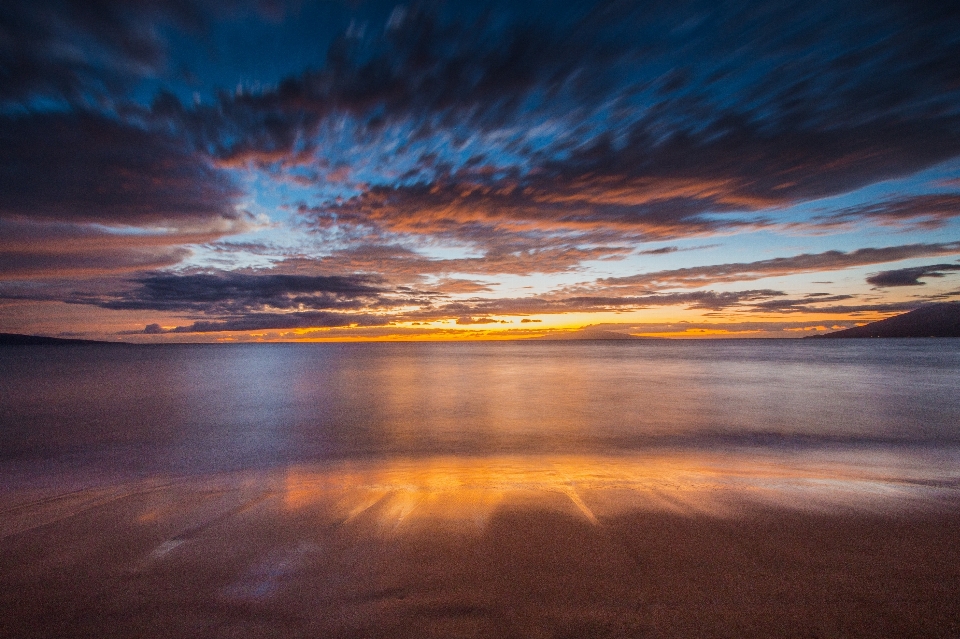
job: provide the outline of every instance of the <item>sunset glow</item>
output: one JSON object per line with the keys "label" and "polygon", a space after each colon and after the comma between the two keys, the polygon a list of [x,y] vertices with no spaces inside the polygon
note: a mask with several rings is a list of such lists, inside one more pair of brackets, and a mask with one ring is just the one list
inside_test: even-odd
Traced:
{"label": "sunset glow", "polygon": [[946,8],[882,2],[868,11],[854,3],[635,4],[247,2],[101,3],[11,2],[0,13],[0,132],[0,332],[145,342],[496,340],[655,337],[803,337],[878,320],[928,303],[960,299],[960,43],[960,17]]}

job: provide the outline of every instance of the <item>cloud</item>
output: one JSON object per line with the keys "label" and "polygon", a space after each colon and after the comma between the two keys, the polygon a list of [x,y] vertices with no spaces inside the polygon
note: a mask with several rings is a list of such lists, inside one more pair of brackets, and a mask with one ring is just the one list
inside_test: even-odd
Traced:
{"label": "cloud", "polygon": [[444,234],[467,240],[474,240],[478,232],[540,232],[548,242],[550,233],[561,242],[573,233],[612,229],[634,235],[636,239],[651,240],[712,234],[723,231],[756,229],[770,224],[757,217],[725,216],[719,214],[743,208],[742,203],[725,202],[716,185],[690,178],[671,187],[670,181],[615,175],[596,177],[537,174],[520,180],[503,179],[480,182],[462,180],[405,186],[376,186],[342,203],[311,208],[320,225],[339,224],[367,225],[390,232],[431,235]]}
{"label": "cloud", "polygon": [[435,283],[431,288],[446,295],[457,294],[465,294],[483,292],[489,292],[493,290],[489,284],[481,282],[470,280],[454,278],[442,278]]}
{"label": "cloud", "polygon": [[227,176],[169,134],[152,131],[112,118],[84,111],[0,115],[0,278],[63,278],[152,270],[176,265],[193,254],[186,245],[203,243],[256,228],[250,215],[236,210],[234,203],[240,193]]}
{"label": "cloud", "polygon": [[677,252],[681,250],[678,246],[668,246],[656,249],[652,249],[640,251],[636,254],[641,255],[662,255]]}
{"label": "cloud", "polygon": [[[149,310],[169,312],[189,312],[215,315],[264,314],[277,310],[294,311],[329,309],[355,310],[379,304],[381,298],[387,291],[379,286],[381,280],[374,276],[312,276],[277,274],[253,274],[229,272],[216,274],[182,274],[156,273],[133,279],[134,289],[96,297],[77,296],[69,302],[93,304],[103,308],[119,310]],[[290,318],[307,316],[292,314]]]}
{"label": "cloud", "polygon": [[[484,230],[464,228],[458,236],[462,238],[472,237],[484,252],[478,256],[443,258],[429,257],[407,247],[390,244],[363,243],[346,249],[337,250],[318,258],[289,258],[277,267],[288,271],[299,270],[328,273],[359,272],[378,273],[390,281],[416,282],[426,275],[474,274],[481,275],[551,273],[572,271],[586,261],[622,259],[631,253],[631,248],[623,245],[577,246],[576,237],[566,239],[526,237],[514,234],[505,234],[499,237]],[[462,288],[456,291],[449,285],[441,287],[446,292],[471,292]]]}
{"label": "cloud", "polygon": [[0,279],[21,279],[47,277],[83,277],[155,269],[173,266],[187,258],[191,254],[188,249],[180,247],[146,247],[138,248],[103,249],[89,252],[24,252],[0,250]]}
{"label": "cloud", "polygon": [[212,241],[231,233],[242,232],[250,227],[249,220],[219,218],[182,224],[178,228],[130,229],[112,229],[93,224],[39,220],[0,218],[0,279],[85,277],[95,275],[106,275],[163,268],[176,265],[191,255],[192,251],[184,246]]}
{"label": "cloud", "polygon": [[[0,85],[0,102],[22,102],[39,96],[77,101],[86,101],[94,91],[99,93],[120,88],[135,78],[155,73],[163,64],[165,46],[154,29],[158,18],[170,8],[169,17],[176,15],[174,4],[155,3],[156,11],[140,3],[102,2],[56,2],[37,0],[29,2],[5,2],[0,8],[0,24],[4,37],[0,39],[0,66],[4,71],[4,80]],[[187,10],[188,4],[182,3],[179,8]]]}
{"label": "cloud", "polygon": [[935,264],[925,266],[882,271],[867,278],[867,283],[880,287],[916,286],[926,284],[919,279],[930,277],[935,278],[942,278],[950,271],[960,271],[960,264]]}
{"label": "cloud", "polygon": [[0,217],[135,226],[187,223],[216,219],[236,220],[242,217],[232,205],[240,193],[227,176],[171,136],[87,112],[37,113],[19,116],[0,116]]}
{"label": "cloud", "polygon": [[960,194],[949,193],[947,194],[929,194],[908,196],[860,206],[845,208],[834,214],[814,217],[810,222],[816,226],[843,226],[860,222],[867,222],[884,226],[915,228],[930,230],[941,228],[949,221],[960,216]]}
{"label": "cloud", "polygon": [[461,325],[474,325],[485,324],[508,323],[508,322],[488,317],[477,317],[463,316],[456,319],[456,324]]}
{"label": "cloud", "polygon": [[[638,243],[783,228],[778,219],[789,206],[905,176],[960,156],[960,12],[932,3],[874,2],[867,10],[852,0],[829,3],[719,3],[703,0],[662,3],[419,3],[398,9],[367,3],[337,4],[326,24],[287,23],[269,34],[261,21],[230,22],[253,5],[245,1],[39,0],[0,4],[0,278],[24,278],[16,290],[59,290],[72,303],[182,316],[177,332],[295,328],[434,319],[484,321],[510,313],[613,312],[672,305],[709,312],[853,312],[874,300],[788,296],[771,288],[728,292],[693,290],[711,285],[959,254],[960,242],[825,252],[614,277],[527,298],[495,299],[489,283],[500,275],[569,274],[596,262],[673,252],[677,246],[637,251]],[[841,228],[856,224],[935,231],[957,217],[957,193],[914,195],[825,213],[807,224]],[[217,242],[254,224],[237,206],[247,199],[266,209],[280,202],[296,211],[291,228],[276,227],[270,244]],[[234,81],[247,73],[203,57],[276,36],[286,39],[276,52],[328,46],[325,59],[248,51],[259,63],[235,90]],[[245,252],[268,256],[276,271],[197,272],[223,259],[240,264]],[[879,272],[877,286],[917,284],[955,269]],[[55,279],[137,272],[142,274],[84,282],[74,291]],[[197,94],[178,74],[188,62],[200,74]],[[188,266],[182,263],[196,244],[208,244]],[[182,273],[156,272],[180,264]]]}
{"label": "cloud", "polygon": [[789,2],[721,5],[697,0],[659,6],[612,3],[587,9],[571,6],[534,21],[527,12],[498,3],[473,12],[421,4],[363,36],[350,28],[331,44],[325,65],[288,78],[265,90],[221,93],[215,103],[186,107],[170,93],[158,96],[147,116],[181,133],[226,166],[252,165],[323,182],[346,165],[367,176],[354,190],[320,199],[305,210],[322,224],[372,226],[388,232],[420,234],[455,233],[458,225],[471,224],[503,229],[576,230],[613,228],[653,239],[720,233],[769,225],[772,220],[756,213],[845,192],[882,180],[910,174],[960,154],[960,72],[956,72],[958,15],[925,7],[881,2],[882,10],[864,12],[845,2],[799,6]]}
{"label": "cloud", "polygon": [[785,295],[782,291],[765,289],[730,292],[702,291],[695,292],[654,294],[639,296],[588,296],[508,298],[476,298],[443,303],[423,307],[416,311],[402,312],[397,319],[408,320],[440,320],[454,317],[471,320],[476,317],[487,318],[492,315],[524,315],[626,311],[655,307],[681,305],[691,309],[712,310],[721,310]]}
{"label": "cloud", "polygon": [[166,273],[155,273],[133,279],[133,288],[94,295],[76,294],[65,299],[68,303],[93,305],[110,310],[143,310],[206,316],[210,317],[165,330],[157,323],[147,325],[140,333],[148,334],[171,333],[200,333],[322,327],[383,326],[395,319],[387,314],[369,313],[369,309],[391,309],[401,305],[425,302],[404,288],[388,290],[377,276],[313,276],[227,272],[214,274],[201,273],[181,275]]}
{"label": "cloud", "polygon": [[815,300],[781,299],[761,301],[753,304],[743,310],[770,313],[789,314],[793,313],[843,315],[863,313],[882,313],[905,312],[920,307],[921,301],[891,302],[860,304],[828,304],[832,302],[854,299],[851,295],[838,295]]}
{"label": "cloud", "polygon": [[[717,114],[717,122],[692,131],[673,124],[643,121],[631,126],[618,146],[604,136],[579,147],[560,160],[533,159],[532,169],[521,175],[503,171],[484,175],[469,168],[415,183],[370,185],[362,193],[344,200],[329,200],[304,210],[321,225],[358,225],[395,233],[424,234],[458,234],[460,226],[471,225],[503,231],[580,232],[611,228],[645,241],[710,235],[770,227],[776,222],[771,212],[795,203],[839,194],[882,180],[910,174],[960,153],[960,134],[941,136],[941,130],[960,130],[960,117],[911,123],[895,122],[820,131],[770,127],[754,116]],[[955,214],[955,203],[949,196],[929,197],[840,213],[814,223],[838,225],[857,218],[887,225],[910,222],[934,229]],[[676,129],[664,140],[663,128]]]}
{"label": "cloud", "polygon": [[391,321],[390,317],[365,314],[313,311],[311,312],[277,313],[261,313],[218,320],[207,320],[197,321],[187,325],[177,326],[171,329],[163,329],[157,324],[151,324],[136,333],[148,334],[171,333],[198,333],[254,331],[277,329],[296,329],[346,327],[372,327],[389,325]]}
{"label": "cloud", "polygon": [[168,70],[168,37],[173,30],[196,37],[207,35],[214,19],[249,10],[269,11],[271,2],[220,0],[31,0],[0,3],[0,78],[0,106],[31,105],[39,101],[64,101],[68,103],[88,105],[108,102],[122,92],[131,90],[138,81],[164,75]]}
{"label": "cloud", "polygon": [[[606,47],[594,47],[587,40],[588,34],[576,35],[577,25],[564,26],[508,16],[505,22],[487,11],[455,13],[426,3],[409,7],[404,20],[374,37],[360,38],[348,27],[328,47],[325,66],[286,78],[275,88],[263,91],[222,93],[215,104],[186,111],[171,93],[160,95],[152,110],[155,117],[181,125],[193,135],[199,147],[208,148],[225,161],[233,163],[249,161],[271,164],[314,148],[308,140],[322,132],[323,124],[345,114],[355,120],[362,133],[380,133],[397,121],[414,122],[413,138],[429,135],[430,129],[460,123],[483,129],[496,128],[517,115],[530,93],[551,86],[553,93],[584,95],[610,82],[610,62],[617,59],[623,47],[612,42]],[[595,74],[575,78],[584,68],[595,68]],[[580,46],[571,47],[571,37],[577,37]],[[487,8],[502,13],[508,6]]]}
{"label": "cloud", "polygon": [[849,252],[831,251],[743,263],[731,263],[660,271],[623,277],[612,277],[598,280],[596,286],[607,289],[621,289],[626,288],[643,290],[653,288],[696,287],[719,283],[746,281],[802,273],[828,271],[928,256],[960,254],[960,242],[916,244],[876,248],[864,248]]}

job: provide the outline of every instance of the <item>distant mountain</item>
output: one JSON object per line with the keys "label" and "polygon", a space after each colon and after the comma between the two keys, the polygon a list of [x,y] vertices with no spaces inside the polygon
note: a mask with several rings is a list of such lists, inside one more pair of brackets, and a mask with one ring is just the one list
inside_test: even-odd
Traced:
{"label": "distant mountain", "polygon": [[5,333],[0,333],[0,346],[25,345],[72,345],[113,343],[93,340],[73,339],[68,339]]}
{"label": "distant mountain", "polygon": [[638,340],[663,339],[658,337],[637,336],[626,333],[606,330],[584,329],[574,331],[553,333],[549,333],[537,339],[547,341],[599,340]]}
{"label": "distant mountain", "polygon": [[816,336],[823,338],[856,338],[879,337],[887,338],[910,337],[960,337],[960,302],[946,302],[948,303],[931,304],[900,315],[861,326]]}

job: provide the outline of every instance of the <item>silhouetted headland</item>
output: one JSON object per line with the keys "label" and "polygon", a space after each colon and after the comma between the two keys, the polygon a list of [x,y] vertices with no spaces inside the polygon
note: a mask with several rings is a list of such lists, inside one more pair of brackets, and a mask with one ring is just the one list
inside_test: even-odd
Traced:
{"label": "silhouetted headland", "polygon": [[816,336],[827,338],[867,338],[871,337],[892,338],[917,337],[960,337],[960,301],[927,305],[900,315],[861,326]]}
{"label": "silhouetted headland", "polygon": [[114,342],[108,342],[93,340],[59,338],[7,333],[0,333],[0,346],[44,345],[72,345],[95,344],[106,344]]}

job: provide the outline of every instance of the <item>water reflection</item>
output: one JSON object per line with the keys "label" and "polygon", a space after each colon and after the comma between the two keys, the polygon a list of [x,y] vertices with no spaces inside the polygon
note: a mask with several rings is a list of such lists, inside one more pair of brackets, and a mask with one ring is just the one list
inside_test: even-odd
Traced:
{"label": "water reflection", "polygon": [[598,526],[605,519],[636,511],[668,511],[690,515],[732,516],[746,504],[821,510],[847,508],[884,510],[929,505],[940,498],[952,497],[960,485],[959,450],[931,456],[860,450],[811,455],[693,454],[687,452],[661,455],[464,458],[460,457],[396,460],[373,463],[341,463],[328,468],[294,467],[284,472],[280,489],[284,508],[291,511],[321,508],[343,523],[361,523],[385,534],[436,526],[479,531],[496,512],[503,509],[554,510]]}
{"label": "water reflection", "polygon": [[[115,635],[134,636],[162,621],[170,636],[210,632],[334,636],[609,636],[654,634],[666,611],[689,611],[666,636],[687,636],[703,618],[717,619],[718,634],[731,633],[749,609],[772,621],[762,636],[782,635],[783,619],[809,619],[810,635],[858,630],[864,619],[882,619],[875,636],[891,635],[885,613],[916,601],[903,619],[939,619],[937,627],[951,627],[958,616],[942,603],[958,599],[941,586],[956,584],[960,433],[960,340],[894,341],[862,343],[350,345],[135,348],[13,349],[0,352],[0,519],[8,616],[62,621],[70,636],[102,636],[105,618]],[[847,615],[848,603],[865,600],[869,612]],[[825,625],[824,612],[840,611]]]}
{"label": "water reflection", "polygon": [[[133,481],[92,471],[65,473],[39,481],[25,477],[0,489],[0,511],[4,512],[0,538],[57,522],[87,511],[141,526],[172,519],[191,535],[239,516],[278,521],[314,521],[388,537],[426,531],[448,530],[463,534],[480,534],[497,513],[523,511],[550,512],[594,526],[634,512],[666,512],[695,518],[703,516],[729,518],[756,506],[819,512],[856,511],[888,512],[907,509],[954,508],[960,492],[960,448],[921,453],[882,449],[833,450],[799,454],[742,452],[698,453],[688,451],[635,455],[444,457],[344,462],[185,477],[155,476]],[[197,505],[211,500],[223,504],[212,510]],[[177,537],[164,553],[187,540]],[[130,500],[138,502],[139,509],[129,510]]]}
{"label": "water reflection", "polygon": [[103,469],[113,466],[145,473],[220,471],[275,468],[336,460],[405,457],[614,454],[665,448],[718,449],[748,445],[786,449],[843,445],[939,446],[960,444],[960,340],[888,340],[881,344],[804,342],[569,344],[349,344],[5,349],[0,356],[0,460],[66,460]]}

